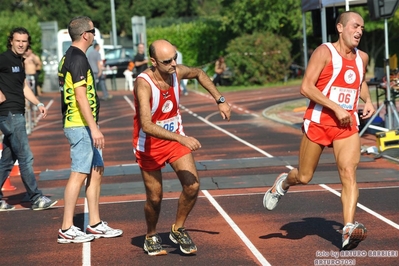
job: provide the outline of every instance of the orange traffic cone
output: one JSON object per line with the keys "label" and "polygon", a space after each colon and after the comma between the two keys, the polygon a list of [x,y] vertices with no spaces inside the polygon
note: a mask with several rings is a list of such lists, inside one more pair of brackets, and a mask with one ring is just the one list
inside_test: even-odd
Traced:
{"label": "orange traffic cone", "polygon": [[19,176],[20,174],[20,172],[18,160],[17,159],[9,175],[10,177],[15,176]]}
{"label": "orange traffic cone", "polygon": [[[7,178],[1,189],[3,191],[11,191],[16,190],[16,187],[11,185],[11,183],[9,177],[7,177]],[[17,175],[21,174],[19,172],[19,163],[18,165],[16,161],[16,165],[15,163],[14,166],[11,172],[14,170],[14,172],[17,171]],[[1,141],[0,144],[0,158],[1,156],[3,147]],[[14,168],[17,168],[15,171]],[[10,174],[11,176],[11,173]]]}
{"label": "orange traffic cone", "polygon": [[16,187],[11,185],[10,179],[8,176],[7,178],[1,189],[3,191],[11,191],[16,190]]}

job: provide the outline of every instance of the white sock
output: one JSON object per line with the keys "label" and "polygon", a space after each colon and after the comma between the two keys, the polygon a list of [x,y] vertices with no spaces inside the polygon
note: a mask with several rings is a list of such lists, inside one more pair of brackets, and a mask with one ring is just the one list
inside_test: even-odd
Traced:
{"label": "white sock", "polygon": [[288,190],[285,190],[282,188],[282,184],[284,180],[283,180],[279,182],[278,182],[276,186],[276,190],[280,195],[284,195],[287,191]]}

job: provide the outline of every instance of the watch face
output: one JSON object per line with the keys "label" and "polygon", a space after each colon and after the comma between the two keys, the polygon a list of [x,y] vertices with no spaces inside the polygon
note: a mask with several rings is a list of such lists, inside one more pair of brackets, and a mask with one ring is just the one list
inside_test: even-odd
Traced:
{"label": "watch face", "polygon": [[224,103],[225,102],[225,98],[222,96],[221,96],[218,101],[218,103]]}

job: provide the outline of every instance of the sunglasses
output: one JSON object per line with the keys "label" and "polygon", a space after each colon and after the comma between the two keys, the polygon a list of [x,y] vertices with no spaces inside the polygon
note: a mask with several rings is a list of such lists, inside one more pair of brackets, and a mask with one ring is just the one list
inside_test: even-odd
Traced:
{"label": "sunglasses", "polygon": [[177,61],[176,60],[178,56],[177,52],[174,57],[170,59],[166,60],[158,60],[157,58],[157,61],[165,65],[167,65],[171,64],[173,60]]}
{"label": "sunglasses", "polygon": [[85,32],[88,33],[93,33],[91,34],[95,35],[95,29],[94,28],[90,30],[87,30],[81,33],[80,36],[84,34]]}

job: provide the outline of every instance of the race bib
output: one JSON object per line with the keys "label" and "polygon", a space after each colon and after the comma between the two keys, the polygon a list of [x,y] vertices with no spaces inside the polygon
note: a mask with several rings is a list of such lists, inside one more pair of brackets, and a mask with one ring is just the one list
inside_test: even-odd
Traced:
{"label": "race bib", "polygon": [[331,100],[336,103],[343,108],[347,110],[353,110],[356,102],[356,95],[357,91],[356,89],[352,89],[339,87],[332,87],[330,93],[330,100]]}
{"label": "race bib", "polygon": [[178,120],[179,122],[178,116],[176,116],[165,120],[157,121],[156,124],[167,130],[171,132],[175,132],[177,130],[178,126]]}

